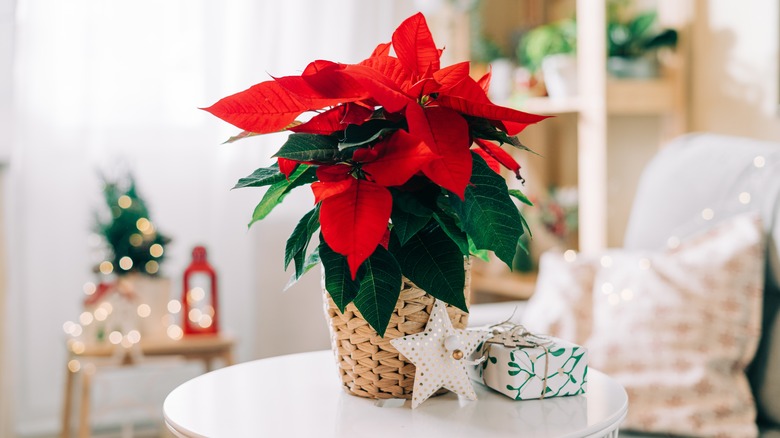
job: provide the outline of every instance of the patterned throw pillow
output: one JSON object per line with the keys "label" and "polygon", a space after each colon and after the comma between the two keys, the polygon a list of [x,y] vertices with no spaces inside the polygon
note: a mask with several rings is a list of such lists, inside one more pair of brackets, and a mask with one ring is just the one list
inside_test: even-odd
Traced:
{"label": "patterned throw pillow", "polygon": [[764,259],[762,230],[758,219],[752,216],[737,216],[683,242],[676,248],[663,253],[643,254],[617,251],[605,255],[594,285],[594,323],[591,337],[586,343],[590,352],[592,365],[618,380],[629,393],[630,409],[624,428],[646,431],[704,436],[751,437],[757,435],[755,405],[744,370],[754,356],[760,333]]}
{"label": "patterned throw pillow", "polygon": [[[596,273],[591,288],[583,283],[575,285],[574,300],[567,303],[570,309],[551,314],[546,323],[550,335],[561,336],[557,329],[570,327],[558,318],[573,318],[576,322],[578,340],[587,331],[591,335],[583,344],[589,349],[590,365],[614,378],[624,386],[629,396],[629,412],[622,429],[689,436],[753,437],[757,435],[755,403],[744,371],[754,356],[760,333],[764,259],[763,237],[759,220],[754,215],[743,215],[725,221],[680,243],[676,248],[662,252],[648,253],[614,250],[588,261]],[[572,278],[584,268],[573,263],[556,267],[570,270],[554,274],[540,271],[538,292],[546,293],[553,278]],[[577,315],[576,306],[588,306],[588,294],[592,302],[592,326]],[[538,303],[548,302],[544,297],[535,297]]]}

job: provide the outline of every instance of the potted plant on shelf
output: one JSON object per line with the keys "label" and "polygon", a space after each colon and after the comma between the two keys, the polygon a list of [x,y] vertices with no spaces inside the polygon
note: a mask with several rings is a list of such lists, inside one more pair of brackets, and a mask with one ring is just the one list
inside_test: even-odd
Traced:
{"label": "potted plant on shelf", "polygon": [[540,70],[550,98],[563,98],[577,95],[577,62],[574,55],[576,51],[576,21],[570,18],[536,27],[525,34],[520,40],[517,47],[517,55],[520,63],[528,67],[533,74]]}
{"label": "potted plant on shelf", "polygon": [[479,74],[483,74],[490,70],[492,80],[488,96],[495,101],[506,101],[512,95],[512,86],[514,66],[514,62],[504,55],[501,49],[495,42],[485,35],[479,35],[471,41],[470,49],[472,64],[472,72]]}
{"label": "potted plant on shelf", "polygon": [[657,49],[665,47],[673,48],[677,45],[678,35],[674,29],[667,29],[657,30],[657,13],[653,11],[645,11],[634,14],[626,0],[608,2],[608,24],[607,31],[608,53],[607,67],[610,74],[615,77],[622,78],[652,78],[658,76],[658,66]]}
{"label": "potted plant on shelf", "polygon": [[[300,221],[287,242],[283,266],[294,265],[293,283],[321,260],[323,268],[323,283],[334,348],[338,356],[345,388],[352,394],[375,398],[410,397],[415,370],[388,341],[423,329],[436,297],[447,303],[454,326],[463,328],[466,319],[470,253],[490,250],[509,265],[526,225],[511,197],[527,200],[521,192],[509,190],[500,172],[501,164],[520,178],[520,166],[500,145],[526,149],[514,135],[545,117],[494,105],[487,96],[490,73],[476,81],[469,76],[469,61],[441,68],[440,55],[423,16],[419,13],[405,20],[392,35],[392,41],[378,45],[368,59],[351,65],[319,60],[309,63],[301,75],[278,77],[222,99],[205,110],[245,131],[229,141],[265,133],[293,131],[275,155],[277,163],[239,180],[236,187],[269,187],[255,209],[251,223],[266,217],[295,187],[311,184],[316,204]],[[319,229],[319,245],[311,250],[309,241]],[[308,121],[297,120],[303,113],[314,113]]]}

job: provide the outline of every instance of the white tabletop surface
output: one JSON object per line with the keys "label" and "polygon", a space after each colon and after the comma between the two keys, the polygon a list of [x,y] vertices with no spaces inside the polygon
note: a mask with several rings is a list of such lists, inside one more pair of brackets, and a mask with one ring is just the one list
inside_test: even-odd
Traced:
{"label": "white tabletop surface", "polygon": [[451,393],[431,398],[415,410],[410,409],[410,401],[394,400],[382,402],[349,395],[342,389],[334,356],[330,350],[270,358],[239,364],[202,375],[183,384],[170,393],[163,404],[166,424],[178,436],[186,437],[233,438],[266,436],[357,437],[471,437],[600,437],[617,428],[627,412],[627,397],[623,388],[612,379],[593,369],[589,370],[587,394],[538,400],[515,401],[475,382],[478,401],[469,401]]}

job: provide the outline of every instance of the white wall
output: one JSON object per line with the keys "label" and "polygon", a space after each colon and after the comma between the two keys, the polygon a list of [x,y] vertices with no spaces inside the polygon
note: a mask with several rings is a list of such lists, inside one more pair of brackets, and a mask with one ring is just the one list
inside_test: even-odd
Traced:
{"label": "white wall", "polygon": [[607,242],[609,247],[621,247],[636,190],[641,172],[659,149],[661,142],[660,130],[661,126],[661,116],[610,116],[608,120],[607,193],[608,204],[607,217]]}
{"label": "white wall", "polygon": [[63,321],[79,317],[82,283],[94,279],[90,269],[94,260],[87,246],[93,211],[101,205],[97,168],[111,168],[118,160],[132,168],[158,228],[173,237],[164,270],[174,281],[174,295],[179,295],[178,281],[194,244],[206,244],[211,261],[219,271],[223,328],[238,336],[238,361],[328,347],[327,329],[323,318],[318,273],[312,272],[306,281],[286,293],[280,292],[289,275],[282,270],[284,243],[301,214],[312,206],[308,188],[297,189],[268,219],[245,230],[255,204],[262,195],[262,189],[229,190],[237,179],[270,162],[269,157],[284,142],[284,135],[250,139],[230,145],[219,144],[238,130],[196,109],[268,78],[267,74],[293,74],[317,57],[352,63],[368,55],[377,43],[388,41],[393,29],[412,10],[412,2],[338,0],[325,3],[312,0],[261,2],[238,0],[223,4],[208,1],[176,0],[162,3],[151,0],[124,3],[96,1],[23,0],[20,5],[15,86],[16,134],[8,177],[8,210],[11,279],[7,325],[11,327],[15,418],[15,430],[29,434],[56,431],[61,405],[65,366]]}
{"label": "white wall", "polygon": [[[0,133],[9,133],[12,126],[11,119],[12,69],[12,64],[14,37],[14,20],[15,0],[0,0]],[[6,161],[10,153],[11,143],[11,139],[10,135],[2,135],[0,138],[0,162]]]}
{"label": "white wall", "polygon": [[[12,398],[10,375],[9,371],[11,366],[10,355],[11,350],[8,345],[10,337],[9,326],[4,318],[0,323],[0,436],[10,436],[13,429]],[[7,253],[5,209],[6,189],[6,167],[0,163],[0,315],[7,315]]]}
{"label": "white wall", "polygon": [[[12,79],[12,71],[15,0],[0,0],[0,134],[0,180],[0,315],[6,315],[7,303],[7,275],[6,260],[7,248],[5,236],[6,231],[5,212],[7,198],[5,188],[6,165],[10,155],[12,140]],[[8,340],[10,339],[5,318],[0,323],[0,436],[10,436],[12,428],[12,422],[10,383],[8,369],[10,368]]]}
{"label": "white wall", "polygon": [[[780,141],[780,118],[778,111],[778,66],[780,47],[780,6],[776,0],[751,0],[744,2],[729,0],[693,0],[683,1],[671,8],[674,16],[687,18],[691,10],[689,77],[689,130],[711,132]],[[639,174],[656,149],[658,142],[658,118],[610,118],[609,209],[609,242],[611,246],[620,245]]]}
{"label": "white wall", "polygon": [[692,79],[692,129],[699,131],[708,131],[780,141],[780,119],[777,112],[778,100],[778,43],[780,24],[780,11],[776,0],[754,0],[738,2],[730,0],[697,0],[696,5],[692,53],[693,72]]}

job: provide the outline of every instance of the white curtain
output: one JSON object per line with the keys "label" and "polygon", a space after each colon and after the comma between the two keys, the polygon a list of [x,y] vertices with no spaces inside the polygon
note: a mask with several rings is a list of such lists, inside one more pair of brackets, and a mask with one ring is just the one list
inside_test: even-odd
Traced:
{"label": "white curtain", "polygon": [[228,146],[220,143],[239,131],[197,109],[274,75],[294,74],[315,58],[354,62],[368,55],[376,43],[388,41],[393,29],[415,7],[412,1],[352,0],[233,0],[221,2],[204,0],[18,0],[14,97],[14,145],[11,157],[8,198],[10,289],[6,326],[10,328],[14,409],[18,432],[34,433],[53,429],[60,414],[65,368],[63,322],[79,317],[82,284],[95,279],[90,270],[96,259],[88,244],[94,210],[101,207],[98,170],[131,169],[158,228],[174,238],[162,270],[174,280],[174,293],[178,295],[179,279],[193,245],[204,243],[219,274],[223,328],[238,336],[237,359],[242,360],[328,347],[317,272],[291,291],[280,292],[289,275],[282,271],[284,242],[300,216],[313,203],[307,189],[299,189],[265,221],[246,231],[246,224],[262,192],[256,189],[229,190],[237,178],[269,163],[269,157],[282,142],[283,136],[248,139]]}

